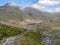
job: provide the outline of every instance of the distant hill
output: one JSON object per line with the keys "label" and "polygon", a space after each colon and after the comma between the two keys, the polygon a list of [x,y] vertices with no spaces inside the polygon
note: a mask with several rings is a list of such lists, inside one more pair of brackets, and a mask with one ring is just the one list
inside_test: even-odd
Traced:
{"label": "distant hill", "polygon": [[19,6],[11,6],[10,3],[6,3],[4,6],[0,6],[0,20],[4,21],[2,20],[6,21],[13,20],[23,21],[27,19],[32,19],[30,16],[23,11],[21,10]]}
{"label": "distant hill", "polygon": [[31,7],[27,7],[26,9],[25,7],[25,11],[28,15],[29,13],[29,16],[33,17],[33,18],[45,21],[51,20],[55,20],[55,19],[60,17],[60,13],[53,12],[55,13],[47,12],[39,10],[36,9]]}
{"label": "distant hill", "polygon": [[6,3],[5,5],[1,6],[0,7],[0,21],[8,22],[11,21],[13,22],[14,21],[18,22],[16,21],[23,23],[21,22],[28,23],[32,23],[33,22],[34,23],[42,21],[57,20],[60,19],[60,13],[53,13],[42,11],[36,9],[31,7],[27,7],[22,10],[20,6],[16,5],[12,5],[11,3]]}

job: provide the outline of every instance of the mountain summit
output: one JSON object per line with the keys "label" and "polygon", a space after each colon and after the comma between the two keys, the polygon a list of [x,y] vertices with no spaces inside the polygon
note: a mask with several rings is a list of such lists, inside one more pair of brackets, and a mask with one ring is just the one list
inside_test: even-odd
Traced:
{"label": "mountain summit", "polygon": [[10,3],[6,3],[5,5],[1,6],[0,7],[0,18],[1,16],[0,20],[8,21],[12,20],[22,22],[20,21],[24,21],[28,19],[33,19],[31,17],[22,10],[21,11],[20,7],[14,4]]}
{"label": "mountain summit", "polygon": [[6,3],[5,6],[13,6],[18,7],[18,5],[14,3]]}

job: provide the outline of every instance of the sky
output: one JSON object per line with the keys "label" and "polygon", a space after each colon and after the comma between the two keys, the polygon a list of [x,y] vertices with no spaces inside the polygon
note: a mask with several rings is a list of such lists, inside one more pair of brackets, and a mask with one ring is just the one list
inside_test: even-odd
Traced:
{"label": "sky", "polygon": [[6,4],[4,3],[9,3],[16,4],[22,7],[32,7],[37,9],[40,10],[52,12],[60,12],[60,0],[0,0],[0,6]]}
{"label": "sky", "polygon": [[38,0],[0,0],[0,5],[2,5],[6,3],[15,3],[19,5],[24,7],[34,4],[38,2]]}

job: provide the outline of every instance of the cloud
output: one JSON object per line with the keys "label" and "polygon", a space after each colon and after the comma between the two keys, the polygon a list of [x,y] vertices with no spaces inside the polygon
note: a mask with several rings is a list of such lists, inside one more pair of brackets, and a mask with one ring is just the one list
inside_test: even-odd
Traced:
{"label": "cloud", "polygon": [[44,6],[51,6],[55,5],[60,4],[60,1],[52,0],[39,0],[38,4],[39,2],[39,5]]}
{"label": "cloud", "polygon": [[50,6],[50,7],[56,5],[60,5],[60,0],[39,0],[39,2],[37,3],[32,5],[31,7],[33,7],[39,9],[43,9]]}
{"label": "cloud", "polygon": [[53,10],[46,10],[49,12],[60,12],[60,8],[58,7]]}
{"label": "cloud", "polygon": [[57,8],[53,11],[57,12],[60,12],[60,8]]}

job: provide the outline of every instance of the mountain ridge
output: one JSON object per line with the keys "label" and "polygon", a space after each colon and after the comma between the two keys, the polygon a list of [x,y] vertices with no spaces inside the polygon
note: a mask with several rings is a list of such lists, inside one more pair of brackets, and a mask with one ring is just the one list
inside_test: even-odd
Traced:
{"label": "mountain ridge", "polygon": [[59,13],[51,13],[43,11],[41,11],[31,7],[27,7],[23,9],[19,9],[21,8],[18,6],[12,6],[8,5],[11,3],[6,3],[5,5],[1,6],[0,7],[0,21],[10,22],[11,21],[14,23],[18,22],[23,24],[30,23],[37,23],[45,21],[56,20],[58,20],[60,16],[59,17]]}

